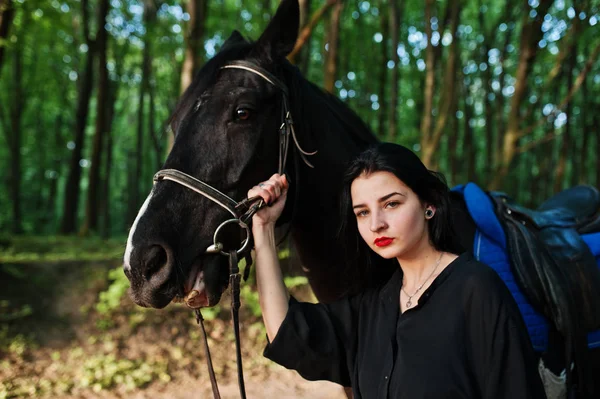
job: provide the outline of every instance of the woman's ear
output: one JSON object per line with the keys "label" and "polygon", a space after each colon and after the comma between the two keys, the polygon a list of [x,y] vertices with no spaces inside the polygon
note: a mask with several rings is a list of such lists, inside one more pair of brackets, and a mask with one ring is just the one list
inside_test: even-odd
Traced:
{"label": "woman's ear", "polygon": [[425,207],[425,218],[427,219],[431,219],[435,215],[436,209],[433,205],[426,204]]}

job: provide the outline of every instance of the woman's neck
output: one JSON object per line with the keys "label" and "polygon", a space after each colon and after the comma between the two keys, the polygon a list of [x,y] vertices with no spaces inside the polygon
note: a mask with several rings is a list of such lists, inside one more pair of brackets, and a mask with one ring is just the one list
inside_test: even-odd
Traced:
{"label": "woman's neck", "polygon": [[410,253],[398,258],[397,259],[404,276],[404,286],[410,288],[419,286],[428,277],[441,270],[440,266],[444,263],[444,253],[435,249],[428,241],[427,243],[416,249]]}

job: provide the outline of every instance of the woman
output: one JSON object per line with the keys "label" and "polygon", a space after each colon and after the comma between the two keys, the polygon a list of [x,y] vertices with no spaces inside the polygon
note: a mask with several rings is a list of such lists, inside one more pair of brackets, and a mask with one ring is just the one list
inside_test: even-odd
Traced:
{"label": "woman", "polygon": [[397,261],[396,271],[385,284],[329,304],[300,303],[290,297],[283,283],[275,245],[274,225],[284,206],[288,187],[286,177],[277,175],[249,190],[248,197],[259,195],[270,205],[256,214],[253,219],[258,291],[269,342],[264,355],[310,380],[324,379],[351,387],[356,398],[544,398],[545,394],[537,371],[535,356],[518,309],[510,293],[494,271],[462,251],[452,228],[448,189],[439,176],[427,170],[415,154],[400,145],[382,143],[363,152],[351,165],[345,177],[342,204],[345,236],[360,235],[362,241],[354,258],[376,267],[371,255]]}

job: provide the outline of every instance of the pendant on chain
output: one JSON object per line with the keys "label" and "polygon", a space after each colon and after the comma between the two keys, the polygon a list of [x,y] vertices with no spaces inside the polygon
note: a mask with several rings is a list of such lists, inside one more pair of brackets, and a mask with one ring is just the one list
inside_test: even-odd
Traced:
{"label": "pendant on chain", "polygon": [[412,306],[412,302],[410,298],[406,303],[406,307],[409,308]]}

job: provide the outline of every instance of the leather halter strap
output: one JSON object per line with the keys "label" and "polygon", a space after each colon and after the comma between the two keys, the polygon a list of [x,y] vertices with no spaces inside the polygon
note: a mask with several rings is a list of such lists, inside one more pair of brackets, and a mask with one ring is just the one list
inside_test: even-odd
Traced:
{"label": "leather halter strap", "polygon": [[236,208],[238,204],[236,201],[204,182],[176,169],[162,169],[154,175],[154,181],[155,183],[162,180],[170,180],[178,183],[192,190],[214,202],[232,214],[232,216],[237,218],[239,216]]}

